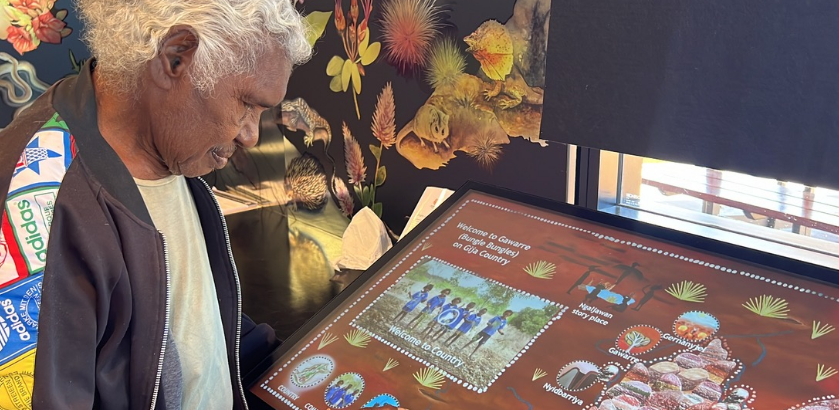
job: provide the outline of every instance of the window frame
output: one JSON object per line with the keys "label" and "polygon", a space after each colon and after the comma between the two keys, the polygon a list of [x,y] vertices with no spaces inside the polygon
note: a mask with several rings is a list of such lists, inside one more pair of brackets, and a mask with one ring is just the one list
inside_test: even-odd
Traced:
{"label": "window frame", "polygon": [[[603,163],[601,159],[602,150],[578,146],[569,152],[575,159],[573,169],[569,169],[569,187],[574,186],[574,197],[569,199],[569,203],[592,210],[650,223],[676,230],[716,240],[835,269],[839,269],[839,243],[831,253],[829,244],[821,247],[786,239],[793,239],[785,235],[803,236],[797,234],[779,231],[766,235],[767,230],[760,234],[747,234],[751,229],[726,228],[717,224],[711,224],[685,216],[624,204],[621,200],[624,154],[618,152],[616,183],[614,197],[602,197],[601,175]],[[805,237],[809,241],[823,241],[826,245],[831,242]],[[571,180],[572,173],[575,180]]]}

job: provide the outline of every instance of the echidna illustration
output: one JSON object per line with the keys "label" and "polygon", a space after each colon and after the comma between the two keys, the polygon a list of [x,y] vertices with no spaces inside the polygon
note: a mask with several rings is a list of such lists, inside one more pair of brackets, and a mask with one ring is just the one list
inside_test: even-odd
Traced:
{"label": "echidna illustration", "polygon": [[327,178],[322,165],[312,154],[304,153],[302,156],[292,159],[286,171],[284,181],[284,185],[287,194],[291,201],[298,205],[310,210],[319,210],[323,208],[326,203],[328,194],[328,187]]}

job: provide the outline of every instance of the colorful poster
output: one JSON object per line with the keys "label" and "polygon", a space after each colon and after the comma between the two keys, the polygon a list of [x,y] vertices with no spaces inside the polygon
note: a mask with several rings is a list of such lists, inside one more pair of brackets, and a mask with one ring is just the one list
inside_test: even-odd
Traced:
{"label": "colorful poster", "polygon": [[[544,91],[546,87],[546,54],[551,0],[509,0],[499,1],[465,0],[452,3],[436,0],[309,0],[298,6],[316,30],[311,39],[316,51],[313,59],[293,72],[286,99],[275,112],[275,121],[296,149],[310,159],[290,164],[285,186],[289,199],[313,211],[322,208],[323,198],[331,195],[344,214],[350,217],[362,207],[370,207],[395,232],[400,231],[422,191],[429,186],[455,189],[469,179],[509,187],[561,201],[565,197],[566,145],[551,142],[553,135],[541,132]],[[305,173],[315,176],[307,179],[296,177]],[[313,159],[323,165],[305,165]]]}

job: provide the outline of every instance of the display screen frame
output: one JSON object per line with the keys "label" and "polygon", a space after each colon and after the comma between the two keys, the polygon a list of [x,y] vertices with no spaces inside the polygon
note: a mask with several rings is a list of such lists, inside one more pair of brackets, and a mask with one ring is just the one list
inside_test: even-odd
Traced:
{"label": "display screen frame", "polygon": [[631,234],[668,243],[688,249],[737,260],[787,276],[801,279],[839,289],[839,271],[826,267],[725,242],[675,230],[628,218],[600,212],[574,205],[559,202],[494,186],[469,181],[463,185],[417,226],[354,281],[313,316],[249,373],[243,379],[248,391],[252,390],[259,380],[272,369],[273,365],[287,354],[304,339],[324,320],[358,291],[368,285],[393,258],[420,238],[469,193],[476,192],[518,202],[525,205],[561,213],[566,216],[614,229],[625,231]]}

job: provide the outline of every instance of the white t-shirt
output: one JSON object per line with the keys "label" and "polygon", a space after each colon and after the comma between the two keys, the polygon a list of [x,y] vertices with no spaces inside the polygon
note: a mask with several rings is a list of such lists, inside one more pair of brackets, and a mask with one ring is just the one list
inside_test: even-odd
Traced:
{"label": "white t-shirt", "polygon": [[[168,345],[164,359],[175,357],[179,358],[181,379],[180,385],[182,409],[231,409],[233,405],[233,392],[228,364],[226,346],[217,297],[202,229],[193,198],[183,176],[170,176],[159,180],[149,181],[135,179],[155,226],[165,236],[170,272],[170,310],[169,329],[174,346]],[[177,383],[170,370],[168,379],[169,383]],[[167,409],[176,407],[178,403],[166,403]]]}

